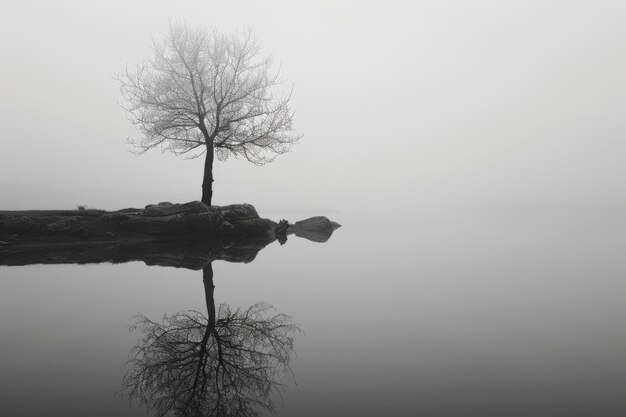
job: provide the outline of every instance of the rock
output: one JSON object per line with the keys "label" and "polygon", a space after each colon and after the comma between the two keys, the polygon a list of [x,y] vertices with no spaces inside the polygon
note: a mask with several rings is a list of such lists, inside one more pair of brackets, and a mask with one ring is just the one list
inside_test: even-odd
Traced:
{"label": "rock", "polygon": [[235,228],[229,221],[224,220],[221,225],[221,230],[228,234],[234,233],[236,229]]}
{"label": "rock", "polygon": [[64,234],[74,236],[86,237],[93,234],[93,229],[85,222],[73,217],[69,217],[52,223],[47,225],[47,232],[55,234]]}
{"label": "rock", "polygon": [[245,235],[252,236],[256,236],[275,233],[276,223],[268,219],[254,218],[249,219],[231,220],[232,224],[237,231]]}
{"label": "rock", "polygon": [[183,204],[161,203],[157,205],[147,205],[142,214],[145,216],[166,216],[181,213],[205,213],[209,211],[210,207],[198,201]]}
{"label": "rock", "polygon": [[146,205],[144,209],[146,209],[154,207],[160,207],[158,206],[165,207],[174,205],[170,202],[161,202],[157,204],[150,204]]}
{"label": "rock", "polygon": [[224,215],[226,219],[230,220],[260,218],[256,210],[252,205],[248,204],[235,204],[233,205],[217,207]]}
{"label": "rock", "polygon": [[287,232],[289,234],[294,234],[299,237],[305,238],[312,241],[322,243],[327,241],[330,237],[335,229],[340,227],[339,223],[332,222],[327,218],[323,216],[317,216],[311,218],[296,222],[295,225],[289,225]]}
{"label": "rock", "polygon": [[141,213],[143,211],[142,209],[130,208],[124,208],[126,209],[121,209],[115,212],[115,213],[128,214],[132,213],[137,214]]}
{"label": "rock", "polygon": [[198,201],[181,204],[161,203],[157,205],[148,205],[143,211],[133,212],[120,211],[102,215],[100,219],[107,230],[117,230],[150,235],[174,236],[179,235],[210,236],[233,235],[260,236],[272,235],[276,224],[270,220],[260,218],[255,208],[248,204],[238,204],[226,206],[209,206]]}
{"label": "rock", "polygon": [[219,230],[223,230],[223,226],[226,221],[222,213],[216,210],[209,210],[208,212],[202,213],[186,213],[186,219],[190,232],[196,235],[201,235],[214,233]]}
{"label": "rock", "polygon": [[4,230],[8,232],[15,232],[19,233],[30,232],[38,231],[42,229],[37,222],[30,218],[25,216],[7,216],[7,217],[0,219],[0,229]]}

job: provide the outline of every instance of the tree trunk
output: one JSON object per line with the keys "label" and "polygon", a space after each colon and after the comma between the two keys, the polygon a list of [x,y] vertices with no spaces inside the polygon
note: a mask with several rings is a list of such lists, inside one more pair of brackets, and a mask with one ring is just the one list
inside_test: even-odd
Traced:
{"label": "tree trunk", "polygon": [[205,298],[208,316],[208,326],[211,331],[215,331],[216,317],[216,308],[214,298],[214,291],[213,274],[212,263],[210,262],[203,267],[203,279],[205,294]]}
{"label": "tree trunk", "polygon": [[213,177],[212,171],[213,167],[214,155],[214,151],[213,146],[207,146],[206,159],[205,157],[204,173],[202,187],[202,197],[201,202],[211,206],[212,197],[213,191],[212,189]]}

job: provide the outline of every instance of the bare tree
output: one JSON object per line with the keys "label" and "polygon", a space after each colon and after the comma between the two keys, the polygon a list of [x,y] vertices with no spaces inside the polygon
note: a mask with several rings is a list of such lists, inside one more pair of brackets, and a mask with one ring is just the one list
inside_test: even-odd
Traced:
{"label": "bare tree", "polygon": [[275,92],[281,83],[277,71],[272,71],[272,59],[262,55],[261,43],[250,28],[240,34],[227,34],[179,25],[170,25],[169,31],[163,39],[153,41],[153,57],[118,78],[124,100],[123,104],[131,121],[142,132],[142,137],[128,140],[139,154],[158,147],[184,157],[195,158],[205,154],[204,177],[202,187],[202,202],[211,205],[214,155],[225,161],[230,155],[243,157],[254,164],[262,165],[271,161],[279,154],[287,152],[302,136],[292,128],[293,112],[289,106],[291,94],[281,95]]}
{"label": "bare tree", "polygon": [[256,304],[244,310],[231,310],[228,305],[222,304],[216,309],[214,298],[213,271],[210,263],[202,269],[208,317],[197,311],[180,312],[164,319],[163,323],[154,322],[142,315],[138,316],[136,327],[144,333],[143,340],[134,348],[130,361],[130,367],[123,379],[122,393],[148,407],[156,410],[158,417],[170,414],[192,417],[225,416],[253,417],[263,410],[274,411],[272,396],[282,392],[283,385],[280,381],[283,374],[291,372],[289,363],[294,350],[294,340],[300,329],[285,314],[271,314],[271,307],[263,303]]}

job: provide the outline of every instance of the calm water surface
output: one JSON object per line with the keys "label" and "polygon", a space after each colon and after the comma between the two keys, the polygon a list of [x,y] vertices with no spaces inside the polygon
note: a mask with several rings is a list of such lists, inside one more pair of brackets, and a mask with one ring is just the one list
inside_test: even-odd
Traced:
{"label": "calm water surface", "polygon": [[[295,355],[290,363],[294,375],[279,379],[287,385],[282,397],[276,397],[278,416],[503,416],[626,416],[626,222],[620,212],[606,209],[593,211],[529,211],[484,210],[415,213],[412,217],[353,212],[325,213],[343,225],[325,244],[290,236],[285,246],[275,242],[260,251],[252,263],[213,262],[215,303],[245,309],[261,301],[273,305],[276,313],[288,314],[304,332],[295,338]],[[123,264],[0,266],[0,415],[5,416],[113,416],[155,415],[120,394],[131,350],[141,342],[142,332],[128,330],[138,313],[159,324],[167,316],[189,310],[208,312],[202,271],[154,266],[136,262]],[[297,220],[321,213],[270,213],[265,216]]]}

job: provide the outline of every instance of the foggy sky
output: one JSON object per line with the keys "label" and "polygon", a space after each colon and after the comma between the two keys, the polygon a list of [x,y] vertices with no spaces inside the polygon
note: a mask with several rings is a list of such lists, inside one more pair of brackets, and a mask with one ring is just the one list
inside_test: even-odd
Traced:
{"label": "foggy sky", "polygon": [[292,151],[261,168],[236,160],[215,164],[214,204],[251,202],[261,209],[286,208],[327,210],[389,204],[410,208],[426,206],[623,205],[626,200],[626,53],[626,3],[619,1],[346,1],[342,2],[246,1],[4,1],[0,19],[1,87],[0,209],[31,208],[70,208],[80,204],[104,208],[119,208],[161,201],[199,200],[203,160],[182,160],[155,150],[139,157],[127,152],[124,138],[138,135],[115,100],[121,99],[113,75],[136,63],[150,53],[150,37],[164,33],[170,20],[229,30],[253,24],[268,53],[274,56],[285,79],[296,81],[292,104],[296,111],[295,126],[305,137]]}

